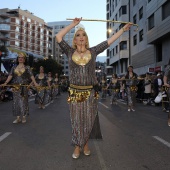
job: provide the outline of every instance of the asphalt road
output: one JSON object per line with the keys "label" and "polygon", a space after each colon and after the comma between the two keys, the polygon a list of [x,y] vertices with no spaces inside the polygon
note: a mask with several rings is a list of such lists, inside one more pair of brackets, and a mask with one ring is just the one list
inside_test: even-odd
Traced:
{"label": "asphalt road", "polygon": [[0,103],[0,170],[170,170],[170,127],[167,126],[167,113],[163,112],[161,106],[145,106],[141,103],[136,103],[136,112],[128,112],[126,104],[123,102],[119,102],[118,105],[109,105],[109,97],[105,100],[99,100],[99,115],[103,139],[104,140],[90,140],[89,145],[92,154],[89,156],[85,156],[82,154],[78,160],[74,160],[71,156],[74,148],[71,145],[71,130],[68,103],[66,102],[67,94],[62,92],[62,95],[49,105],[43,110],[38,108],[34,103],[33,99],[30,99],[30,117],[26,124],[11,124],[14,119],[12,115],[12,102],[8,102]]}

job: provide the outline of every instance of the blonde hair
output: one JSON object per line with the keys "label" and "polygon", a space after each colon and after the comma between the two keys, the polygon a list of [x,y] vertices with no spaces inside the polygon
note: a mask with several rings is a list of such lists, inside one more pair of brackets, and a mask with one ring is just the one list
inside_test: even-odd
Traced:
{"label": "blonde hair", "polygon": [[89,48],[89,43],[88,36],[85,30],[86,29],[80,28],[78,29],[77,29],[74,35],[72,43],[72,47],[75,49],[77,49],[77,46],[74,41],[76,36],[76,33],[81,30],[82,31],[84,31],[86,35],[87,39],[87,42],[85,46],[86,49]]}
{"label": "blonde hair", "polygon": [[21,55],[26,59],[26,54],[22,52],[18,52],[18,56]]}

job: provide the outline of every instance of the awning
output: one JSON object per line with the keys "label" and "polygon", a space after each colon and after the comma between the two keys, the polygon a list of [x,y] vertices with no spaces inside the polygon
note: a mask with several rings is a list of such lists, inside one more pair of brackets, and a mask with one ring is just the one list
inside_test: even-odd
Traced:
{"label": "awning", "polygon": [[26,52],[25,52],[21,50],[15,49],[11,47],[7,47],[7,49],[14,53],[18,53],[16,54],[20,53],[24,53],[24,55],[27,55]]}
{"label": "awning", "polygon": [[16,54],[20,53],[24,53],[26,56],[30,56],[28,55],[35,57],[33,58],[44,59],[44,56],[38,55],[34,53],[25,51],[26,50],[21,50],[15,49],[11,47],[7,47],[9,51],[11,51],[13,53],[18,53]]}

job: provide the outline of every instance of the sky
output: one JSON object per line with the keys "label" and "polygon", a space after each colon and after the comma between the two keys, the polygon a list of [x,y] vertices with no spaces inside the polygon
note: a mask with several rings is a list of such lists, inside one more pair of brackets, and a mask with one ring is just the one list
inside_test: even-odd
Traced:
{"label": "sky", "polygon": [[[1,0],[0,7],[1,8],[5,8],[14,9],[18,8],[19,5],[21,10],[27,10],[31,12],[36,16],[42,19],[47,23],[47,22],[60,21],[64,21],[68,18],[83,17],[81,18],[88,19],[98,19],[105,20],[106,18],[106,0],[87,0],[83,1],[79,0]],[[92,21],[88,22],[86,21],[82,21],[81,24],[83,24],[87,33],[89,38],[90,46],[91,47],[100,43],[101,42],[106,40],[106,23],[104,22],[98,22]],[[103,53],[99,54],[99,56],[106,56],[106,49]],[[98,57],[97,60],[103,60],[103,57]]]}

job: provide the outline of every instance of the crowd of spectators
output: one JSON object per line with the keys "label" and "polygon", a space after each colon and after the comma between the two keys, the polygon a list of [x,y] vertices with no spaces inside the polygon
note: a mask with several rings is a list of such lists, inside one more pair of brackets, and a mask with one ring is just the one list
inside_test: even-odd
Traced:
{"label": "crowd of spectators", "polygon": [[[164,89],[163,88],[163,72],[151,73],[147,72],[147,73],[140,76],[140,77],[144,79],[140,80],[137,81],[139,82],[135,85],[137,86],[136,97],[137,102],[143,103],[145,105],[151,105],[158,106],[163,104],[161,103],[157,103],[155,102],[155,98],[157,97],[160,92],[165,93]],[[125,100],[126,102],[127,98],[126,89],[125,90],[126,85],[125,81],[120,79],[120,85],[119,98]],[[108,87],[107,92],[108,96],[111,96],[111,90],[109,87],[110,79],[107,80]],[[102,87],[99,87],[100,90],[101,92]],[[99,86],[101,85],[100,81],[99,83]]]}
{"label": "crowd of spectators", "polygon": [[[144,79],[139,81],[138,82],[137,86],[136,99],[137,101],[142,103],[146,105],[146,104],[151,105],[155,105],[157,106],[161,104],[159,103],[155,103],[154,101],[157,96],[159,93],[160,92],[164,93],[164,91],[162,91],[163,84],[163,72],[153,73],[148,73],[148,72],[145,74],[140,76]],[[0,101],[5,101],[12,100],[12,94],[10,87],[0,87]],[[126,96],[125,83],[124,81],[120,81],[121,87],[119,94],[119,98],[125,100],[126,100]],[[65,81],[65,79],[61,79],[60,83],[61,91],[67,91],[69,85],[68,81]],[[4,71],[3,73],[1,70],[0,75],[0,84],[3,84],[6,80],[8,76],[8,73]],[[110,96],[111,95],[109,87],[107,91],[108,96]],[[107,84],[109,84],[110,80],[107,80]]]}

